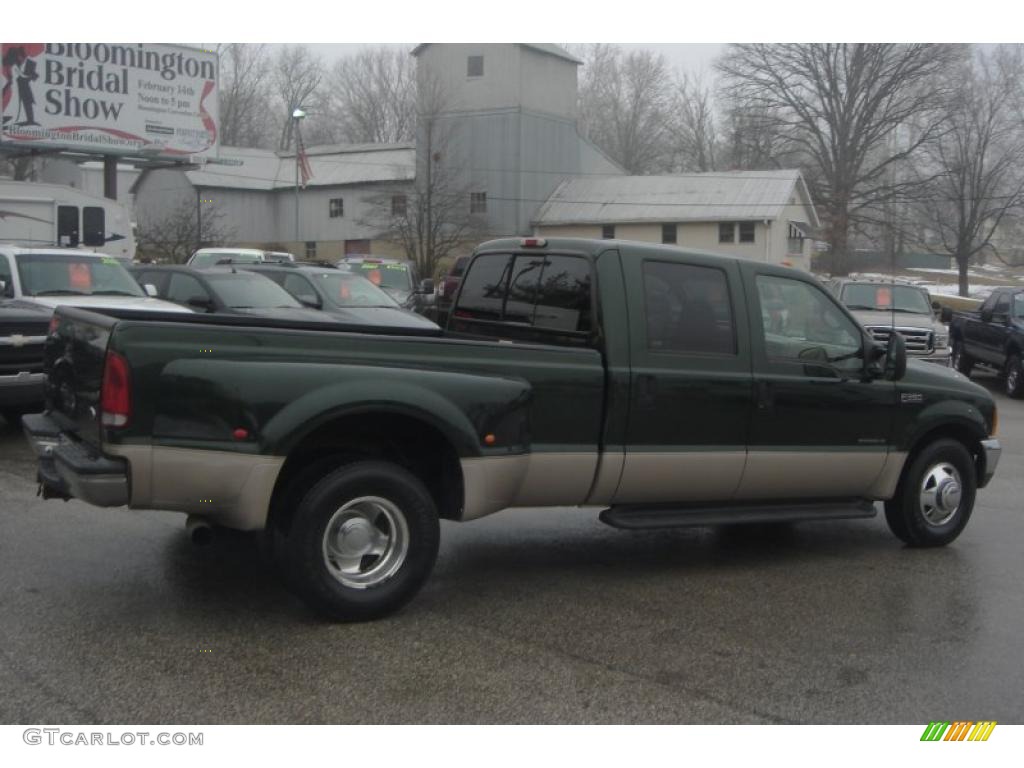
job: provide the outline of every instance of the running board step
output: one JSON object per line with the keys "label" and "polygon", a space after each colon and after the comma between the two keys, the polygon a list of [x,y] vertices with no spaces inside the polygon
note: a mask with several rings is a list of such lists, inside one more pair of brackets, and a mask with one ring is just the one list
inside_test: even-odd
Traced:
{"label": "running board step", "polygon": [[781,503],[758,506],[745,506],[739,505],[678,508],[623,506],[608,508],[600,513],[599,519],[610,526],[622,529],[648,529],[705,526],[728,524],[773,523],[874,517],[877,513],[873,502],[861,499],[851,499],[836,502],[818,503]]}

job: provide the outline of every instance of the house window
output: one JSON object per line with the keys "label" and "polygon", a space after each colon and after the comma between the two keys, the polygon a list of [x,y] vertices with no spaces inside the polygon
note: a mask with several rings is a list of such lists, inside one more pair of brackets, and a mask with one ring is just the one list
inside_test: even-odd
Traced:
{"label": "house window", "polygon": [[317,253],[317,245],[316,241],[305,241],[305,256],[307,260],[315,260]]}
{"label": "house window", "polygon": [[341,218],[344,214],[343,198],[333,198],[329,200],[329,218]]}
{"label": "house window", "polygon": [[486,192],[472,192],[470,195],[470,214],[483,214],[487,212],[487,201]]}
{"label": "house window", "polygon": [[755,222],[739,222],[739,243],[755,243]]}
{"label": "house window", "polygon": [[791,223],[788,230],[787,247],[787,253],[794,255],[802,255],[805,235],[802,229]]}
{"label": "house window", "polygon": [[719,243],[731,243],[735,242],[735,224],[731,222],[721,222],[719,225]]}
{"label": "house window", "polygon": [[406,216],[406,195],[396,195],[391,197],[391,210],[392,216]]}
{"label": "house window", "polygon": [[602,239],[615,239],[615,225],[602,225]]}
{"label": "house window", "polygon": [[482,77],[484,73],[484,56],[469,56],[467,60],[467,77]]}
{"label": "house window", "polygon": [[662,224],[662,244],[677,244],[677,228],[676,224]]}

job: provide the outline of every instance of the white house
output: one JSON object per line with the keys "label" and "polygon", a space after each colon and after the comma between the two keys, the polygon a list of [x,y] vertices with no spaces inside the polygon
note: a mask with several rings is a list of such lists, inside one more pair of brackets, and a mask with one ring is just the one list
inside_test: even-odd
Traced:
{"label": "white house", "polygon": [[802,176],[798,170],[718,172],[657,176],[579,177],[562,182],[532,220],[537,235],[624,239],[669,244],[728,254],[810,270],[811,234],[821,226]]}

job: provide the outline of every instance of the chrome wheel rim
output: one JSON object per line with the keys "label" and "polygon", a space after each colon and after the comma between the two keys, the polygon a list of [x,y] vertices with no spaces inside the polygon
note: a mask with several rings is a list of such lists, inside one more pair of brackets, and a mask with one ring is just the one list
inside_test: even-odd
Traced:
{"label": "chrome wheel rim", "polygon": [[324,562],[330,575],[346,587],[361,589],[378,585],[393,576],[402,566],[408,553],[409,537],[408,527],[400,508],[391,501],[380,497],[368,496],[351,500],[336,511],[326,526],[322,546]]}
{"label": "chrome wheel rim", "polygon": [[945,462],[932,466],[925,474],[919,490],[919,507],[926,523],[936,527],[948,523],[956,514],[960,507],[963,489],[960,474],[952,464]]}
{"label": "chrome wheel rim", "polygon": [[959,370],[960,366],[961,354],[959,343],[953,347],[952,354],[952,364],[955,369]]}
{"label": "chrome wheel rim", "polygon": [[1007,385],[1007,391],[1011,394],[1015,392],[1018,386],[1020,375],[1020,365],[1012,365],[1008,373],[1006,381]]}

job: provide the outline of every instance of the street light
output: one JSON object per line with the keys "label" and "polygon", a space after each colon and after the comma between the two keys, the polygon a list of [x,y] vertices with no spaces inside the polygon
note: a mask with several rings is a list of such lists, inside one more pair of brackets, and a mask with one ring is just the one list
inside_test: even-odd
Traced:
{"label": "street light", "polygon": [[299,166],[300,162],[299,151],[300,147],[299,132],[299,121],[305,117],[306,113],[302,108],[297,106],[292,111],[291,117],[294,122],[295,158],[295,234],[296,248],[298,248],[299,238]]}

